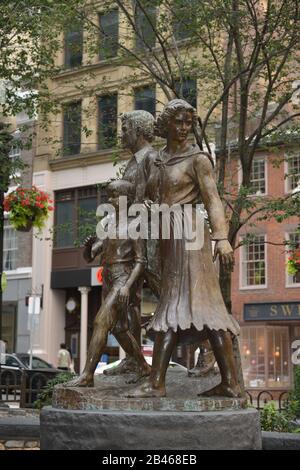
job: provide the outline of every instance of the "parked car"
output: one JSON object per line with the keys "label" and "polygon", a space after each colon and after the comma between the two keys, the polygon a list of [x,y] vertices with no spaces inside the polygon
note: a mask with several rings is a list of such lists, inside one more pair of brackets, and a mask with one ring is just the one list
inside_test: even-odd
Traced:
{"label": "parked car", "polygon": [[62,371],[54,367],[49,363],[42,359],[36,356],[32,356],[32,367],[30,370],[30,355],[26,353],[14,353],[10,354],[1,354],[0,367],[0,385],[20,385],[21,381],[22,370],[30,371],[31,376],[34,372],[43,374],[42,373],[53,376],[53,377]]}
{"label": "parked car", "polygon": [[[7,369],[11,368],[14,369],[16,368],[21,369],[30,369],[30,354],[26,353],[14,353],[10,354],[1,354],[1,369]],[[32,369],[49,369],[59,371],[53,365],[40,358],[36,356],[32,356]]]}

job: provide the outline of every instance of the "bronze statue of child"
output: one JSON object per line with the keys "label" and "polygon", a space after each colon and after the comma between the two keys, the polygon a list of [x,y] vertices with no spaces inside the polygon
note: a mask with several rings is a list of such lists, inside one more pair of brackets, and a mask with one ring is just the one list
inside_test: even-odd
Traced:
{"label": "bronze statue of child", "polygon": [[139,367],[139,377],[149,375],[150,369],[136,340],[128,328],[128,309],[133,308],[134,291],[137,282],[143,272],[146,261],[145,252],[145,241],[139,238],[135,240],[129,237],[128,229],[131,219],[127,217],[126,222],[119,223],[119,196],[127,196],[127,203],[134,202],[135,188],[133,184],[124,180],[118,180],[109,184],[107,188],[109,198],[108,202],[114,207],[116,215],[115,222],[116,238],[108,238],[101,240],[91,237],[86,241],[84,255],[87,262],[91,262],[100,253],[103,270],[103,301],[95,319],[92,337],[89,345],[86,363],[83,371],[79,377],[67,383],[66,386],[75,386],[88,387],[94,385],[94,372],[103,351],[106,346],[108,333],[113,330],[117,322],[122,321],[123,327],[118,337],[121,346],[129,356],[134,357]]}

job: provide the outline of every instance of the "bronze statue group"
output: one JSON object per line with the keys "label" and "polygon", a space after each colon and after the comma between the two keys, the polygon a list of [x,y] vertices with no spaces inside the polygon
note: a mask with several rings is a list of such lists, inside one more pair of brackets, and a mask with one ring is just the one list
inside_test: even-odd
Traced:
{"label": "bronze statue group", "polygon": [[[113,205],[117,215],[119,208],[119,196],[127,196],[128,203],[142,203],[151,208],[152,203],[183,206],[189,204],[192,208],[192,224],[196,223],[196,204],[202,203],[207,211],[209,226],[205,222],[204,231],[204,243],[200,249],[186,250],[185,237],[175,237],[175,218],[170,218],[170,236],[167,240],[160,236],[156,244],[153,240],[133,239],[128,232],[128,224],[122,225],[116,216],[116,238],[100,240],[93,236],[86,240],[84,255],[88,262],[99,256],[103,271],[103,301],[95,320],[92,338],[89,347],[85,367],[81,375],[65,385],[70,386],[93,386],[93,376],[100,357],[105,347],[108,333],[112,332],[126,353],[126,357],[119,366],[111,370],[114,375],[135,370],[137,383],[123,393],[128,397],[166,397],[166,373],[170,359],[176,345],[182,341],[200,344],[209,341],[221,374],[221,383],[202,395],[209,396],[236,397],[241,396],[233,350],[233,338],[239,333],[239,327],[232,315],[227,312],[221,293],[216,269],[214,265],[211,244],[215,242],[214,255],[220,257],[223,264],[232,269],[233,251],[227,238],[228,231],[223,206],[216,187],[212,164],[208,156],[195,145],[190,143],[189,135],[196,124],[196,110],[184,100],[176,99],[168,103],[156,121],[150,113],[138,110],[122,114],[122,145],[132,153],[122,178],[108,184],[109,203]],[[152,367],[148,366],[140,349],[140,313],[141,291],[145,279],[158,301],[156,310],[148,326],[148,331],[155,335]],[[155,135],[167,140],[166,145],[158,152],[152,145]]]}

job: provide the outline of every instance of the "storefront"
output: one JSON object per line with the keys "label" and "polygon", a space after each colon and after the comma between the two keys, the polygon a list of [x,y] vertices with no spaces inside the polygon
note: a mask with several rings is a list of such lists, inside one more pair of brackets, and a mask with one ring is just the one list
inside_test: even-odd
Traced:
{"label": "storefront", "polygon": [[246,388],[254,388],[267,390],[288,389],[292,387],[293,377],[293,366],[292,359],[293,351],[292,344],[295,340],[300,338],[300,302],[278,302],[276,303],[256,303],[244,305],[244,321],[241,330],[240,345],[243,367],[243,371]]}

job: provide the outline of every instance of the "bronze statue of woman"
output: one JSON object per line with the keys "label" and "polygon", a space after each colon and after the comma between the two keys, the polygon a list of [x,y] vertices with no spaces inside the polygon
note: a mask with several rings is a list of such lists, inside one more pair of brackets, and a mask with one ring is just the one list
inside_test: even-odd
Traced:
{"label": "bronze statue of woman", "polygon": [[238,334],[239,328],[234,318],[228,314],[222,296],[212,255],[211,240],[215,241],[215,256],[219,256],[230,270],[233,262],[233,250],[227,238],[228,231],[223,207],[215,183],[211,161],[196,145],[190,144],[188,136],[196,122],[196,110],[184,100],[176,99],[168,103],[157,121],[156,134],[168,140],[166,146],[159,154],[156,165],[149,177],[146,191],[149,198],[154,194],[159,194],[159,202],[171,206],[175,204],[190,204],[193,208],[193,227],[196,213],[195,204],[203,203],[209,217],[210,229],[204,223],[204,243],[201,249],[187,250],[184,237],[177,239],[174,235],[174,219],[171,219],[171,239],[160,239],[160,245],[162,265],[161,294],[155,314],[148,328],[156,333],[151,376],[125,395],[129,397],[162,397],[166,395],[165,376],[171,355],[176,345],[182,338],[209,339],[219,367],[222,382],[204,395],[236,397],[240,396],[232,344],[232,335]]}

